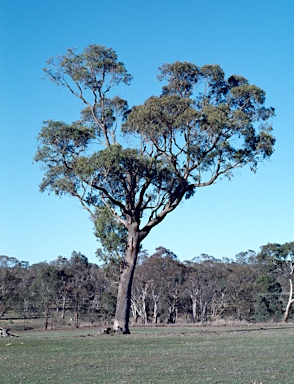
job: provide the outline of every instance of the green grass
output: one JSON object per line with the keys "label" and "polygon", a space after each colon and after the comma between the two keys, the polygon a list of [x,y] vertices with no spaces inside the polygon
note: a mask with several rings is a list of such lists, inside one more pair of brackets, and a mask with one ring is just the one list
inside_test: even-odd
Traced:
{"label": "green grass", "polygon": [[37,384],[44,383],[83,384],[164,383],[235,384],[247,383],[266,384],[294,384],[294,336],[292,327],[272,327],[262,329],[212,328],[134,328],[131,335],[98,335],[98,329],[83,329],[72,331],[21,332],[19,338],[0,338],[0,384],[18,383]]}

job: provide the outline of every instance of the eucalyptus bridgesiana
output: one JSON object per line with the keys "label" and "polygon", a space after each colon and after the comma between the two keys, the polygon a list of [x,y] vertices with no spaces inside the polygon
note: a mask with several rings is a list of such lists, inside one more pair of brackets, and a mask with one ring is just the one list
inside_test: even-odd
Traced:
{"label": "eucalyptus bridgesiana", "polygon": [[39,145],[35,158],[44,168],[44,178],[40,186],[41,191],[48,190],[60,195],[67,194],[76,197],[96,222],[105,220],[105,210],[113,222],[120,225],[126,235],[120,273],[114,329],[129,334],[129,319],[132,282],[140,245],[152,228],[156,226],[185,199],[193,196],[197,188],[211,185],[221,176],[231,177],[235,169],[248,165],[254,172],[259,162],[271,156],[275,140],[272,134],[271,120],[275,109],[265,107],[265,91],[250,83],[243,77],[235,75],[226,78],[222,69],[217,65],[205,65],[201,67],[185,62],[177,62],[160,66],[158,79],[163,82],[162,95],[152,96],[141,105],[129,108],[126,101],[114,94],[114,87],[130,84],[132,78],[114,50],[98,45],[90,45],[80,54],[71,49],[64,55],[48,60],[45,73],[56,85],[64,87],[73,95],[81,100],[83,107],[80,120],[69,124],[59,121],[46,121],[38,137]]}

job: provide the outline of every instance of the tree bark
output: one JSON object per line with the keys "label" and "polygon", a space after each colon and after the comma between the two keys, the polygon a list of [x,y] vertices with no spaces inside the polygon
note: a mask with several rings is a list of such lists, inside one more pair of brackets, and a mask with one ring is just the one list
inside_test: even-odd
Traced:
{"label": "tree bark", "polygon": [[153,311],[153,324],[157,324],[158,314],[158,306],[159,296],[154,294],[152,295],[153,299],[154,306]]}
{"label": "tree bark", "polygon": [[49,311],[49,309],[47,306],[45,309],[45,314],[44,325],[44,329],[47,330],[48,328]]}
{"label": "tree bark", "polygon": [[128,236],[127,245],[122,266],[121,267],[120,275],[117,298],[116,312],[113,326],[113,330],[122,332],[124,334],[130,334],[129,326],[129,322],[131,305],[131,292],[133,279],[139,248],[140,242],[139,237],[138,226],[134,224],[131,224],[128,229]]}
{"label": "tree bark", "polygon": [[62,310],[61,319],[64,319],[65,317],[65,312],[66,298],[64,295],[62,298]]}
{"label": "tree bark", "polygon": [[74,323],[76,328],[79,328],[79,313],[80,309],[79,302],[79,295],[76,295],[75,300],[76,300],[75,304],[74,313]]}
{"label": "tree bark", "polygon": [[137,324],[139,316],[140,316],[139,311],[139,310],[135,301],[134,297],[132,297],[131,304],[131,309],[133,318],[136,324]]}
{"label": "tree bark", "polygon": [[144,324],[148,324],[148,317],[147,310],[146,299],[147,293],[146,291],[142,293],[142,323]]}
{"label": "tree bark", "polygon": [[293,279],[289,278],[289,282],[290,288],[289,297],[285,312],[284,317],[284,321],[286,322],[288,320],[290,309],[294,301],[293,296],[293,285],[292,280]]}
{"label": "tree bark", "polygon": [[191,294],[192,308],[192,317],[194,324],[197,320],[197,298],[195,297]]}

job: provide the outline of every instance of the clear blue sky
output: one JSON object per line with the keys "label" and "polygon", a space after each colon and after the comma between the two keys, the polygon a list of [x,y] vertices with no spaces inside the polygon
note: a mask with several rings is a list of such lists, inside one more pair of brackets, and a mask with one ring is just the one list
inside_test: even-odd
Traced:
{"label": "clear blue sky", "polygon": [[74,46],[81,52],[88,44],[101,44],[114,49],[134,77],[133,83],[122,96],[129,100],[130,105],[142,103],[150,95],[159,93],[160,85],[156,80],[157,68],[164,63],[178,61],[191,61],[198,65],[220,64],[227,75],[241,74],[267,92],[267,105],[277,108],[274,124],[277,143],[271,161],[263,163],[255,175],[245,168],[237,173],[230,183],[224,179],[213,186],[199,190],[192,200],[185,202],[150,234],[143,245],[151,254],[157,246],[165,246],[178,255],[181,260],[190,259],[204,252],[219,258],[226,257],[232,258],[239,252],[249,249],[257,250],[266,243],[294,241],[294,75],[294,0],[288,0],[181,0],[61,0],[0,0],[0,214],[0,253],[33,263],[46,260],[50,261],[61,255],[68,257],[73,250],[79,251],[96,263],[95,252],[98,244],[93,234],[93,226],[86,213],[73,198],[58,198],[53,195],[41,194],[38,187],[42,177],[42,170],[32,161],[36,150],[36,138],[44,120],[63,120],[69,123],[79,117],[80,103],[64,90],[43,79],[42,69],[49,57],[65,53],[66,49]]}

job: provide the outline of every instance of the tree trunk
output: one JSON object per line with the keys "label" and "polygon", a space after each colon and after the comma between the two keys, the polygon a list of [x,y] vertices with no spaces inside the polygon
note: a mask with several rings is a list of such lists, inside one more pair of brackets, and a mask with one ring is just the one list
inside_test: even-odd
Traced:
{"label": "tree trunk", "polygon": [[167,320],[168,323],[173,323],[171,324],[175,323],[175,304],[173,299],[171,299],[168,305],[168,314],[169,316]]}
{"label": "tree trunk", "polygon": [[192,295],[191,294],[192,308],[192,317],[194,324],[197,320],[197,298],[196,298]]}
{"label": "tree trunk", "polygon": [[62,310],[61,319],[64,319],[65,317],[65,312],[66,298],[64,295],[62,298]]}
{"label": "tree trunk", "polygon": [[158,314],[158,306],[159,296],[153,294],[154,309],[153,310],[153,324],[157,324]]}
{"label": "tree trunk", "polygon": [[142,303],[142,323],[144,324],[148,324],[148,320],[147,305],[147,292],[149,287],[149,283],[147,282],[144,287],[141,291],[142,291],[142,297],[141,295]]}
{"label": "tree trunk", "polygon": [[291,278],[289,278],[290,289],[288,302],[287,305],[284,316],[284,321],[286,322],[288,320],[289,314],[290,309],[294,301],[293,296],[293,284]]}
{"label": "tree trunk", "polygon": [[175,315],[174,322],[175,324],[178,320],[178,290],[177,288],[174,296],[174,304],[175,310],[174,308]]}
{"label": "tree trunk", "polygon": [[76,295],[76,300],[74,314],[74,323],[76,328],[79,328],[79,312],[80,308],[79,303],[79,295]]}
{"label": "tree trunk", "polygon": [[144,324],[148,324],[148,318],[147,309],[146,300],[146,296],[143,296],[142,301],[142,323]]}
{"label": "tree trunk", "polygon": [[134,224],[129,226],[128,231],[128,240],[123,263],[121,267],[120,275],[117,298],[116,311],[113,327],[114,331],[120,331],[125,334],[130,334],[129,323],[131,303],[131,292],[133,279],[139,248],[140,243],[138,229],[137,231],[138,226]]}
{"label": "tree trunk", "polygon": [[49,310],[49,309],[46,305],[45,312],[44,327],[45,330],[49,329],[48,328]]}
{"label": "tree trunk", "polygon": [[135,299],[133,295],[131,301],[131,310],[133,318],[136,324],[137,324],[139,315],[140,315],[138,307],[136,303],[136,297]]}
{"label": "tree trunk", "polygon": [[200,319],[201,322],[205,322],[206,320],[206,314],[207,306],[207,302],[205,302],[204,305],[201,306],[202,310],[201,308]]}

